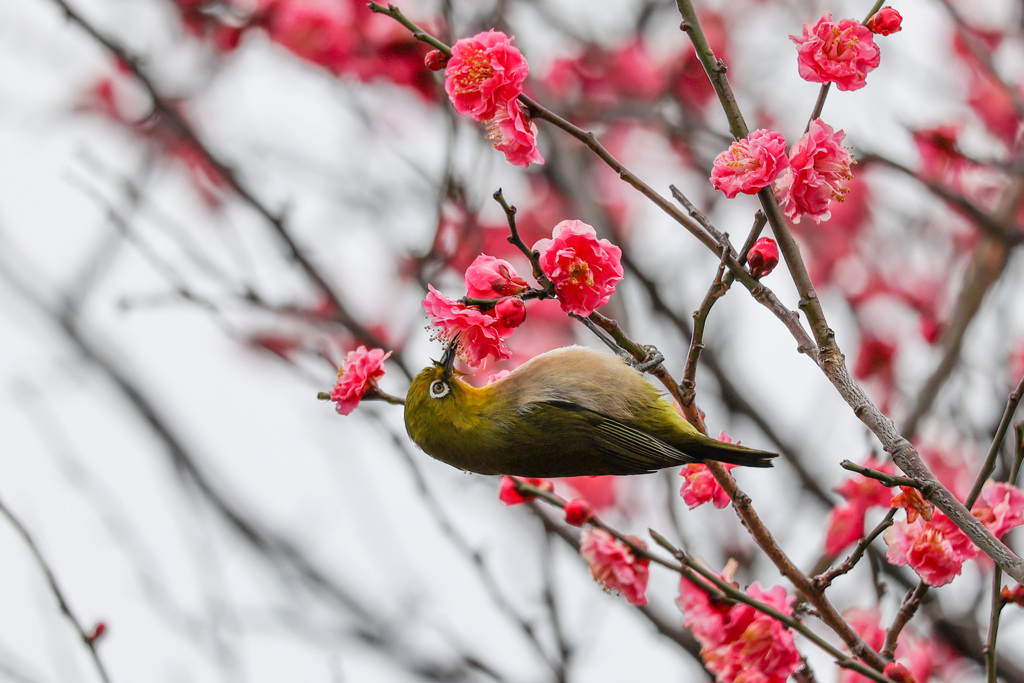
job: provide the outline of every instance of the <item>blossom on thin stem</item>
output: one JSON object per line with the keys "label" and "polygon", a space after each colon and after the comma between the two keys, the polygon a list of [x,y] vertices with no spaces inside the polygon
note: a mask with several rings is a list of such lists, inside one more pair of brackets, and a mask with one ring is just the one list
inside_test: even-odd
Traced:
{"label": "blossom on thin stem", "polygon": [[724,192],[728,198],[734,198],[738,193],[755,194],[772,183],[789,165],[784,137],[780,133],[766,129],[758,129],[742,139],[733,142],[728,149],[717,156],[714,162],[710,180],[714,187]]}
{"label": "blossom on thin stem", "polygon": [[[504,475],[501,479],[499,494],[499,500],[508,506],[512,506],[529,502],[535,500],[536,496],[530,493],[520,492],[517,487],[516,481],[510,476]],[[524,478],[521,479],[531,485],[542,490],[549,491],[553,491],[553,485],[550,480],[538,478]]]}
{"label": "blossom on thin stem", "polygon": [[[831,555],[835,555],[865,536],[865,517],[868,510],[874,507],[890,507],[891,489],[879,481],[856,473],[835,489],[847,501],[833,508],[829,517],[825,543],[825,552]],[[881,463],[872,456],[862,465],[889,474],[895,474],[895,469],[891,462]]]}
{"label": "blossom on thin stem", "polygon": [[554,284],[556,295],[563,311],[587,317],[597,308],[607,303],[623,275],[621,263],[621,249],[605,239],[598,239],[593,227],[578,220],[564,220],[554,227],[552,239],[541,239],[532,246],[534,251],[539,252],[541,269]]}
{"label": "blossom on thin stem", "polygon": [[644,605],[648,602],[645,594],[648,580],[649,559],[636,557],[628,546],[615,538],[608,532],[602,529],[587,527],[580,534],[580,553],[588,563],[594,578],[609,592],[619,592],[633,605]]}
{"label": "blossom on thin stem", "polygon": [[336,403],[336,409],[339,414],[348,415],[354,410],[367,391],[376,388],[376,383],[384,374],[383,363],[391,355],[391,351],[386,352],[377,348],[369,350],[364,346],[360,346],[348,353],[338,372],[337,380],[330,393],[330,399]]}
{"label": "blossom on thin stem", "polygon": [[867,73],[880,64],[880,53],[870,30],[859,22],[849,19],[834,21],[827,11],[815,24],[804,23],[802,36],[789,36],[798,47],[798,67],[800,76],[807,81],[819,83],[835,83],[839,90],[848,91],[864,88]]}
{"label": "blossom on thin stem", "polygon": [[848,190],[846,186],[852,178],[851,166],[854,162],[849,148],[842,146],[845,134],[842,130],[836,131],[819,119],[815,119],[811,123],[807,133],[793,145],[789,155],[790,167],[779,179],[776,186],[779,199],[784,205],[785,215],[796,224],[804,215],[819,223],[830,218],[829,205],[834,200],[842,202]]}

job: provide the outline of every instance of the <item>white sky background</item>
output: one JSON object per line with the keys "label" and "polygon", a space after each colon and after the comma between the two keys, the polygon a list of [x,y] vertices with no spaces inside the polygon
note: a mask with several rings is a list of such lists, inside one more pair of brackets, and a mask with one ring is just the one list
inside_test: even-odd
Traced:
{"label": "white sky background", "polygon": [[[233,198],[211,212],[177,168],[155,159],[124,130],[73,109],[90,83],[111,71],[109,57],[48,0],[0,2],[0,266],[19,283],[0,278],[0,497],[31,533],[85,628],[101,620],[110,628],[98,651],[113,681],[421,681],[388,652],[367,644],[356,634],[381,627],[415,663],[446,664],[468,654],[520,681],[552,679],[534,650],[496,606],[485,582],[430,510],[436,502],[464,544],[478,552],[501,595],[537,627],[546,649],[554,643],[541,592],[548,572],[576,655],[569,681],[691,680],[700,670],[618,597],[603,595],[565,543],[545,548],[535,517],[497,502],[497,480],[459,473],[420,454],[404,435],[399,408],[374,403],[343,419],[314,397],[334,380],[330,366],[310,360],[298,368],[240,344],[248,332],[281,330],[281,318],[237,303],[238,286],[248,284],[274,306],[312,306],[316,299],[262,219]],[[80,0],[73,5],[136,54],[165,93],[195,96],[189,108],[205,138],[271,208],[285,209],[295,236],[338,286],[359,318],[410,338],[403,359],[415,370],[439,352],[421,329],[420,292],[395,277],[394,256],[427,248],[448,133],[444,114],[399,89],[338,81],[253,36],[221,64],[185,39],[168,1]],[[775,320],[738,290],[716,307],[712,335],[742,386],[802,451],[827,488],[844,479],[839,460],[861,460],[871,443],[854,417]],[[939,92],[951,85],[932,35],[944,18],[929,2],[899,4],[906,30],[882,41],[883,63],[861,93],[833,93],[823,116],[858,149],[879,149],[911,165],[916,159],[905,127],[966,115]],[[23,541],[0,520],[0,680],[71,683],[98,679]],[[166,448],[113,384],[30,299],[58,308],[67,296],[78,296],[81,335],[146,395],[219,495],[262,533],[288,541],[330,585],[341,587],[369,612],[362,620],[297,575],[294,563],[272,560],[245,541],[174,466]],[[776,13],[756,9],[740,27],[730,73],[743,101],[769,100],[780,131],[796,139],[818,90],[798,79],[789,35],[830,8],[836,16],[861,16],[866,3]],[[1009,387],[1001,373],[1022,331],[1017,264],[992,297],[973,339],[981,349],[955,387],[976,397],[952,407],[985,427],[997,418]],[[785,467],[738,475],[763,517],[801,566],[809,567],[819,554],[827,510],[796,491],[793,473]],[[681,312],[696,309],[717,264],[642,204],[632,244],[645,264],[665,276]],[[457,158],[481,204],[499,186],[513,203],[528,203],[522,174],[480,146],[468,127],[458,132]],[[721,546],[749,547],[730,510],[680,511],[690,547],[719,570],[725,559]],[[671,529],[669,519],[642,506],[680,485],[675,474],[630,480],[623,488],[634,514],[614,513],[609,521],[634,534]],[[614,42],[628,3],[548,3],[583,31]],[[536,14],[521,11],[515,33],[536,74],[560,48]],[[638,314],[629,333],[666,351],[673,373],[682,373],[681,341]],[[749,422],[723,419],[712,382],[700,399],[710,425],[756,446],[762,437]],[[677,625],[675,578],[652,568],[651,607]],[[660,189],[681,178],[660,153],[637,149],[638,171]],[[840,606],[871,604],[868,576],[863,572],[835,585],[833,597]],[[926,221],[943,210],[917,195],[889,194],[879,200]],[[941,600],[966,609],[976,601],[977,571],[972,564]],[[720,203],[715,220],[737,235],[749,225],[752,202]],[[901,379],[915,388],[934,360],[919,340],[920,352],[901,355]],[[858,332],[838,301],[826,298],[831,321],[852,360]],[[797,299],[780,271],[768,283],[794,309]],[[1022,636],[1020,614],[1005,613],[1004,644]],[[832,668],[804,643],[822,681],[835,680]],[[406,380],[391,367],[383,388],[404,395]],[[179,281],[215,311],[176,297]],[[766,563],[757,579],[767,586],[781,581]],[[423,474],[433,503],[418,492],[414,471]],[[683,174],[682,185],[706,192],[699,179]],[[213,267],[199,264],[182,245],[193,246]],[[389,436],[395,435],[412,458],[412,467]],[[986,3],[997,18],[1009,3]]]}

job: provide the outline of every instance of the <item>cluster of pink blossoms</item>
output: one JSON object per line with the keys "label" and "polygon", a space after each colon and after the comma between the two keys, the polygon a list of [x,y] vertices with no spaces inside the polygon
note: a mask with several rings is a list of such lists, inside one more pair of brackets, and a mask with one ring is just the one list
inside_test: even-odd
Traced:
{"label": "cluster of pink blossoms", "polygon": [[776,193],[788,218],[798,223],[804,215],[819,223],[830,218],[829,206],[833,200],[842,201],[848,191],[846,186],[852,178],[851,166],[854,162],[850,150],[841,144],[845,136],[843,131],[835,131],[818,118],[811,122],[807,133],[794,144],[787,155],[783,136],[775,131],[759,129],[746,138],[735,142],[715,159],[711,179],[712,184],[731,198],[739,193],[754,194],[775,182]]}
{"label": "cluster of pink blossoms", "polygon": [[[709,591],[716,593],[718,589],[702,580],[700,586],[684,578],[680,582],[680,592],[677,604],[684,614],[684,623],[690,629],[701,646],[701,657],[708,670],[715,674],[718,683],[740,683],[756,681],[760,683],[782,683],[800,667],[802,661],[791,632],[784,624],[744,603],[732,603],[711,598]],[[766,604],[784,614],[791,615],[793,599],[780,585],[765,591],[755,582],[745,591],[749,596]]]}
{"label": "cluster of pink blossoms", "polygon": [[439,338],[448,342],[458,337],[461,356],[470,365],[476,367],[483,365],[487,359],[504,360],[512,357],[504,341],[526,319],[525,303],[515,295],[525,291],[529,287],[508,262],[482,253],[467,268],[465,279],[468,297],[498,301],[485,312],[481,307],[450,299],[430,285],[422,305],[431,322],[439,331]]}
{"label": "cluster of pink blossoms", "polygon": [[[440,339],[450,341],[457,337],[461,358],[471,366],[480,368],[488,359],[505,360],[512,356],[504,341],[525,319],[525,305],[520,295],[528,289],[526,281],[518,275],[509,262],[482,253],[467,268],[465,279],[468,298],[496,302],[486,307],[449,299],[430,285],[423,306]],[[537,241],[532,249],[540,254],[541,270],[554,283],[555,294],[563,310],[585,316],[607,303],[623,275],[620,249],[607,240],[599,239],[591,226],[576,220],[566,220],[555,226],[551,238]]]}
{"label": "cluster of pink blossoms", "polygon": [[[712,185],[733,199],[739,193],[754,194],[774,183],[779,201],[783,203],[786,216],[796,224],[804,215],[819,223],[830,218],[830,203],[844,199],[852,179],[851,166],[854,162],[848,148],[842,145],[845,134],[815,118],[804,136],[794,144],[787,155],[784,137],[780,133],[762,128],[735,142],[715,159],[711,177]],[[871,17],[867,26],[846,18],[836,22],[827,11],[815,24],[805,24],[802,36],[789,36],[798,45],[798,66],[801,77],[812,82],[833,83],[841,90],[854,90],[864,87],[867,73],[879,65],[880,55],[873,34],[886,35],[899,31],[902,18],[894,9],[886,7]]]}
{"label": "cluster of pink blossoms", "polygon": [[536,146],[537,127],[525,114],[518,102],[529,68],[520,51],[511,45],[512,38],[499,31],[490,30],[469,38],[460,39],[452,47],[452,54],[445,69],[445,89],[456,111],[486,125],[488,138],[496,150],[501,151],[510,165],[525,167],[532,163],[545,163]]}
{"label": "cluster of pink blossoms", "polygon": [[[897,497],[891,504],[907,508],[907,521],[897,522],[882,535],[888,546],[886,556],[889,561],[898,566],[909,564],[928,585],[940,586],[948,583],[961,573],[963,563],[978,556],[980,551],[960,529],[941,511],[933,511],[912,496]],[[1024,492],[1007,483],[988,481],[971,511],[997,538],[1024,522]],[[929,520],[927,512],[932,512]]]}

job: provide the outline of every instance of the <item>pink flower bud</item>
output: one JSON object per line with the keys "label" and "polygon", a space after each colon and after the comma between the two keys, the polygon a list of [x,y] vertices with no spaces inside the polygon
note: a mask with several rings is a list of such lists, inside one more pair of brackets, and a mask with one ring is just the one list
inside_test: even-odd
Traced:
{"label": "pink flower bud", "polygon": [[914,676],[906,666],[898,662],[892,662],[885,665],[883,672],[886,677],[897,683],[916,683]]}
{"label": "pink flower bud", "polygon": [[748,264],[751,275],[756,279],[760,279],[770,273],[778,263],[779,259],[778,248],[773,238],[765,237],[758,240],[751,248],[747,255]]}
{"label": "pink flower bud", "polygon": [[427,68],[435,72],[444,70],[448,63],[449,57],[439,50],[435,49],[428,52],[424,58],[424,63]]}
{"label": "pink flower bud", "polygon": [[497,320],[497,324],[502,327],[510,329],[518,327],[524,320],[526,315],[526,308],[524,302],[520,299],[516,297],[507,297],[498,301],[494,308],[493,313]]}
{"label": "pink flower bud", "polygon": [[527,290],[528,286],[526,280],[519,276],[511,264],[504,260],[485,254],[479,254],[465,271],[465,282],[468,296],[472,298],[488,299],[519,294]]}
{"label": "pink flower bud", "polygon": [[567,502],[564,509],[565,517],[565,521],[569,524],[577,527],[582,526],[593,517],[593,510],[591,505],[586,500],[577,498]]}
{"label": "pink flower bud", "polygon": [[882,8],[869,19],[866,25],[868,29],[877,34],[885,36],[897,32],[901,30],[902,17],[898,11],[891,7],[886,6]]}

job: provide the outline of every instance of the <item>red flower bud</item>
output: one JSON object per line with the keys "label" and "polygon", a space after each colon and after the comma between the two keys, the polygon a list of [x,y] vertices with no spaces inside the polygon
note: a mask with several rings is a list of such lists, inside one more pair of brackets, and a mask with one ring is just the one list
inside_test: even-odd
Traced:
{"label": "red flower bud", "polygon": [[564,509],[565,517],[565,521],[569,524],[577,527],[582,526],[592,518],[593,514],[593,509],[589,502],[583,499],[574,499],[567,502]]}
{"label": "red flower bud", "polygon": [[897,683],[916,683],[914,676],[906,666],[897,662],[891,662],[884,667],[884,675]]}
{"label": "red flower bud", "polygon": [[448,63],[449,57],[439,50],[435,49],[430,51],[425,55],[424,60],[425,66],[432,71],[440,71],[444,70]]}
{"label": "red flower bud", "polygon": [[[506,475],[502,477],[499,494],[499,500],[509,506],[525,503],[534,500],[535,496],[528,493],[520,493],[517,489],[516,481],[511,477]],[[521,478],[522,481],[544,491],[552,491],[554,487],[551,481],[545,479],[533,478]]]}
{"label": "red flower bud", "polygon": [[868,29],[874,33],[886,36],[901,30],[902,17],[898,11],[891,7],[886,6],[882,8],[869,19],[866,25]]}
{"label": "red flower bud", "polygon": [[494,314],[497,319],[500,326],[510,329],[518,327],[524,321],[526,314],[526,308],[524,303],[521,299],[514,297],[507,297],[498,301],[494,308]]}
{"label": "red flower bud", "polygon": [[1005,603],[1013,603],[1021,607],[1024,607],[1024,584],[1018,584],[1012,590],[1008,586],[1001,589],[1001,597]]}
{"label": "red flower bud", "polygon": [[107,629],[105,622],[100,621],[95,624],[92,632],[86,636],[86,640],[90,643],[95,643],[98,639],[104,635]]}
{"label": "red flower bud", "polygon": [[751,248],[747,255],[747,261],[751,275],[756,279],[760,279],[770,273],[778,263],[779,257],[778,248],[773,238],[765,237],[758,240]]}

